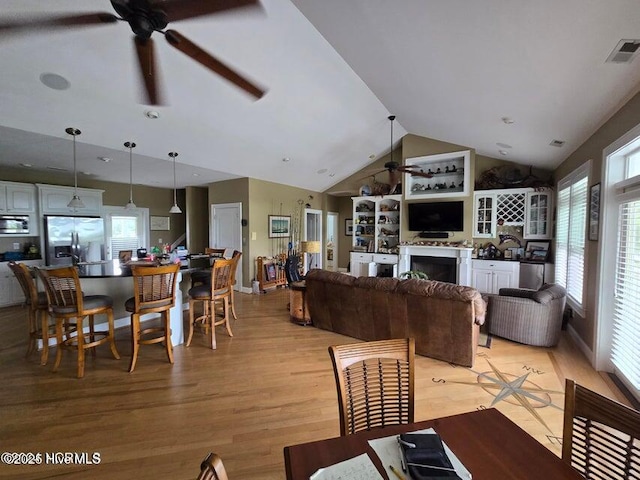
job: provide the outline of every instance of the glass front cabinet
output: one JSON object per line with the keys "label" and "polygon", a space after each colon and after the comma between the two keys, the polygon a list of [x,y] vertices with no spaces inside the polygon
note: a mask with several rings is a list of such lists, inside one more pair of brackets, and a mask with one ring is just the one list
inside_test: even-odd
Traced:
{"label": "glass front cabinet", "polygon": [[486,190],[474,192],[474,238],[497,238],[500,226],[516,226],[523,227],[523,238],[528,239],[551,239],[551,222],[553,193],[550,189],[539,191],[529,188],[520,188],[516,189]]}
{"label": "glass front cabinet", "polygon": [[450,153],[409,158],[405,162],[405,167],[409,167],[412,172],[405,172],[403,188],[405,199],[410,200],[415,199],[455,197],[470,195],[470,150]]}
{"label": "glass front cabinet", "polygon": [[353,197],[353,237],[352,250],[360,252],[395,253],[399,245],[400,222],[400,194],[376,197]]}

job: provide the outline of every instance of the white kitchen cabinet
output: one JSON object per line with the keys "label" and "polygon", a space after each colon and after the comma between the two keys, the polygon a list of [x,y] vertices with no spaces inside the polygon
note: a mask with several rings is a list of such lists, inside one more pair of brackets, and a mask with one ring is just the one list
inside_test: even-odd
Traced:
{"label": "white kitchen cabinet", "polygon": [[36,213],[36,189],[35,185],[15,182],[0,182],[0,213],[19,214],[31,214]]}
{"label": "white kitchen cabinet", "polygon": [[75,191],[74,187],[58,186],[37,184],[39,194],[40,212],[43,215],[101,215],[102,211],[102,198],[103,190],[80,188],[77,189],[77,194],[86,207],[75,209],[67,206],[71,200]]}
{"label": "white kitchen cabinet", "polygon": [[552,192],[548,190],[542,191],[532,191],[526,193],[525,221],[524,230],[524,238],[533,240],[540,239],[548,239],[552,238],[551,231],[551,222],[553,203],[553,197]]}
{"label": "white kitchen cabinet", "polygon": [[[18,281],[9,267],[8,262],[0,262],[0,307],[12,305],[19,305],[25,301],[25,297]],[[44,260],[28,260],[26,261],[19,261],[19,263],[24,263],[31,267],[44,265]]]}
{"label": "white kitchen cabinet", "polygon": [[497,294],[501,288],[518,288],[519,284],[519,268],[520,266],[518,262],[508,261],[480,260],[474,259],[472,262],[472,286],[482,293],[493,294]]}
{"label": "white kitchen cabinet", "polygon": [[350,252],[350,274],[355,277],[362,276],[369,276],[370,269],[370,265],[373,261],[373,254],[368,253]]}

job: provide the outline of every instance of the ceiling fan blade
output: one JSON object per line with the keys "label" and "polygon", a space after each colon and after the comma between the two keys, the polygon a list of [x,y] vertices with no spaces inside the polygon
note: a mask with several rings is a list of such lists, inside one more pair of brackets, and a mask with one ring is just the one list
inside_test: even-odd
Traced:
{"label": "ceiling fan blade", "polygon": [[250,6],[261,7],[259,0],[165,0],[150,1],[151,7],[155,10],[160,10],[164,12],[169,22],[191,18]]}
{"label": "ceiling fan blade", "polygon": [[199,47],[182,35],[174,30],[166,30],[165,37],[170,44],[207,68],[217,73],[227,80],[259,99],[264,95],[265,91],[260,88],[247,79],[224,64]]}
{"label": "ceiling fan blade", "polygon": [[158,70],[156,67],[154,43],[152,39],[142,39],[138,37],[134,37],[135,46],[139,63],[141,78],[145,88],[147,104],[152,105],[163,105],[158,89]]}
{"label": "ceiling fan blade", "polygon": [[0,22],[0,31],[10,31],[46,29],[52,29],[66,27],[83,26],[117,22],[118,18],[113,14],[105,12],[97,12],[87,14],[63,16],[39,18],[35,18],[12,21]]}

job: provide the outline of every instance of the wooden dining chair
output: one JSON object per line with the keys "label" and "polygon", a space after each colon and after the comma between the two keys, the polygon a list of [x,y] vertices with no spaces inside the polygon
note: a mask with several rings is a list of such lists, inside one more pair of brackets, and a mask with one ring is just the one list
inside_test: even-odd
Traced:
{"label": "wooden dining chair", "polygon": [[[212,349],[216,349],[215,326],[224,324],[230,337],[233,336],[231,329],[229,315],[229,301],[232,289],[232,272],[235,259],[216,259],[211,269],[211,276],[209,284],[204,284],[193,287],[189,290],[189,332],[186,346],[190,346],[195,326],[203,326],[206,332],[210,329],[210,345]],[[202,315],[195,317],[195,309],[199,303],[202,303]],[[222,319],[216,320],[217,309],[219,305]]]}
{"label": "wooden dining chair", "polygon": [[[130,373],[135,369],[140,345],[154,344],[164,342],[169,363],[174,364],[170,322],[170,310],[175,304],[176,279],[180,267],[179,263],[163,266],[148,266],[132,265],[131,270],[133,278],[134,296],[125,301],[125,310],[131,313],[131,335],[132,353],[129,368]],[[153,313],[160,313],[160,325],[151,326],[141,329],[140,316]]]}
{"label": "wooden dining chair", "polygon": [[[53,368],[54,373],[59,367],[64,349],[73,349],[77,351],[77,377],[81,379],[84,375],[85,361],[85,350],[91,349],[92,353],[95,357],[95,347],[108,342],[112,353],[116,360],[120,358],[115,343],[114,331],[113,302],[111,297],[103,295],[83,295],[77,268],[73,267],[47,268],[41,268],[37,270],[44,284],[48,300],[48,312],[56,320],[56,331],[57,347],[55,364]],[[94,316],[104,313],[107,317],[107,330],[96,331],[94,325]],[[67,336],[63,339],[65,332],[65,325],[71,319],[76,319],[76,336]],[[83,322],[88,317],[88,332],[84,333]]]}
{"label": "wooden dining chair", "polygon": [[216,453],[209,453],[205,459],[201,462],[201,471],[196,480],[228,480],[228,477],[225,468],[221,459]]}
{"label": "wooden dining chair", "polygon": [[563,436],[562,459],[587,479],[623,480],[640,478],[640,412],[590,390],[569,379],[566,380]]}
{"label": "wooden dining chair", "polygon": [[231,283],[231,293],[229,301],[231,313],[234,319],[238,319],[236,314],[235,307],[235,291],[234,287],[236,284],[236,275],[239,262],[242,255],[242,252],[235,250],[232,255],[232,259],[235,263],[232,267],[231,276],[232,274]]}
{"label": "wooden dining chair", "polygon": [[17,263],[12,261],[7,264],[14,274],[22,289],[25,297],[25,305],[27,309],[27,319],[29,334],[29,341],[26,355],[27,357],[38,349],[38,340],[42,341],[41,365],[46,365],[48,361],[49,349],[49,338],[55,338],[55,325],[49,323],[48,304],[47,296],[45,292],[38,292],[36,282],[31,273],[28,266],[22,263]]}
{"label": "wooden dining chair", "polygon": [[414,421],[414,369],[415,343],[413,338],[354,343],[328,347],[333,365],[337,388],[341,435],[346,435],[378,427],[411,423]]}

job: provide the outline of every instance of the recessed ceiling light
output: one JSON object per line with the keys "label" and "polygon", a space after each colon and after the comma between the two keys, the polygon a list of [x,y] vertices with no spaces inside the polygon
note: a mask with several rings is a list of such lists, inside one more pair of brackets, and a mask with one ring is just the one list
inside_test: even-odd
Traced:
{"label": "recessed ceiling light", "polygon": [[94,175],[93,173],[85,171],[84,171],[80,173],[84,174],[82,175],[90,176]]}
{"label": "recessed ceiling light", "polygon": [[145,112],[145,116],[150,119],[155,119],[159,118],[159,112],[151,110]]}
{"label": "recessed ceiling light", "polygon": [[192,176],[197,177],[201,176],[200,175],[199,173],[193,173]]}
{"label": "recessed ceiling light", "polygon": [[70,82],[65,78],[57,74],[51,73],[42,73],[40,76],[40,81],[46,86],[52,89],[59,90],[67,90],[70,86]]}
{"label": "recessed ceiling light", "polygon": [[509,149],[514,148],[510,145],[505,143],[499,142],[496,143],[497,146],[505,149]]}
{"label": "recessed ceiling light", "polygon": [[319,170],[318,169],[317,174],[322,174],[327,172],[329,170],[325,168],[324,168]]}
{"label": "recessed ceiling light", "polygon": [[32,167],[32,164],[26,163],[20,163],[21,166],[28,168]]}
{"label": "recessed ceiling light", "polygon": [[565,143],[566,142],[561,140],[555,139],[550,142],[551,147],[552,146],[557,147],[562,147]]}
{"label": "recessed ceiling light", "polygon": [[286,162],[285,163],[290,161],[290,158],[288,157],[284,157],[283,159],[282,157],[282,162]]}
{"label": "recessed ceiling light", "polygon": [[505,150],[499,150],[499,153],[504,156],[505,156],[509,153]]}
{"label": "recessed ceiling light", "polygon": [[377,157],[376,156],[375,154],[374,154],[370,154],[368,158],[372,160]]}
{"label": "recessed ceiling light", "polygon": [[335,173],[330,173],[329,175],[330,177],[334,177],[335,175]]}
{"label": "recessed ceiling light", "polygon": [[106,163],[110,162],[111,160],[111,158],[102,156],[100,156],[96,158]]}
{"label": "recessed ceiling light", "polygon": [[501,119],[503,123],[508,124],[513,124],[515,122],[512,118],[508,117],[502,117]]}

